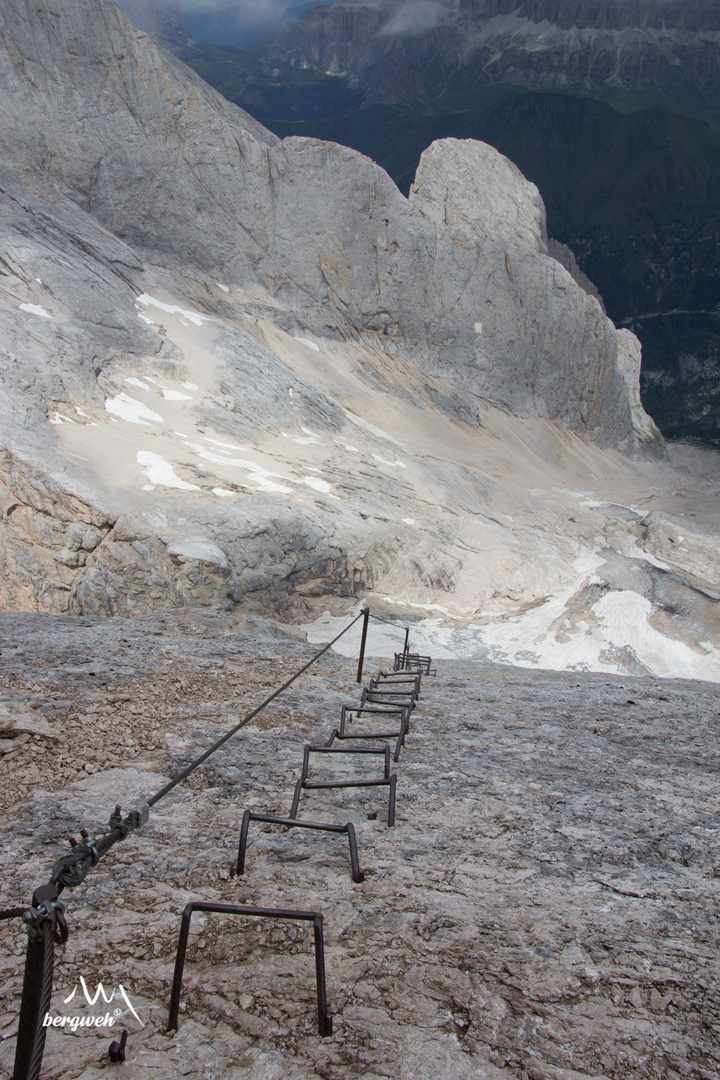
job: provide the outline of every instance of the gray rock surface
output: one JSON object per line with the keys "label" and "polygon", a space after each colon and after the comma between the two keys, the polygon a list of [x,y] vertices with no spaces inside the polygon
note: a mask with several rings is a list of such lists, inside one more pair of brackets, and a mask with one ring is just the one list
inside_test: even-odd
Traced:
{"label": "gray rock surface", "polygon": [[[347,149],[310,139],[277,140],[130,24],[110,0],[8,1],[1,12],[0,78],[7,92],[0,127],[3,253],[0,508],[0,601],[4,606],[83,614],[136,614],[186,605],[264,604],[301,619],[312,596],[377,594],[463,619],[515,619],[562,595],[561,609],[523,645],[497,644],[505,655],[545,656],[534,638],[568,639],[557,618],[567,602],[571,626],[603,630],[563,663],[599,663],[600,653],[668,674],[677,670],[672,633],[655,659],[637,644],[661,594],[643,590],[633,642],[605,612],[594,580],[605,550],[677,573],[690,635],[684,670],[714,678],[718,631],[713,622],[716,475],[699,452],[681,477],[664,460],[661,440],[638,401],[638,342],[608,321],[597,302],[549,252],[538,191],[505,159],[483,144],[446,139],[425,153],[409,200],[371,161]],[[693,557],[647,551],[641,521],[649,514],[664,514],[677,530],[693,514]]]}
{"label": "gray rock surface", "polygon": [[[532,411],[554,418],[608,446],[633,437],[631,417],[617,380],[617,335],[614,327],[545,253],[544,214],[536,191],[489,149],[450,140],[437,145],[419,171],[418,194],[439,205],[451,189],[466,208],[450,230],[400,195],[384,172],[357,153],[305,138],[278,141],[142,35],[134,34],[109,0],[98,6],[87,1],[30,11],[21,0],[13,0],[4,10],[4,48],[0,71],[9,98],[0,143],[8,159],[33,176],[42,171],[105,226],[154,261],[171,267],[211,270],[236,285],[267,288],[285,311],[284,323],[351,338],[366,333],[398,339],[415,362],[425,353],[431,370],[450,365],[461,388],[522,413]],[[495,225],[506,218],[514,242],[505,280],[495,274],[509,233],[495,235]],[[491,192],[483,207],[493,206],[492,225],[484,228],[470,204],[484,188]],[[532,305],[542,306],[543,323],[533,330],[538,315],[518,310],[526,288]],[[513,264],[520,255],[536,269],[514,284]],[[480,348],[474,325],[489,319],[489,339]],[[567,368],[577,371],[578,388],[566,393]],[[78,93],[87,101],[78,124]],[[496,327],[495,307],[505,309]]]}
{"label": "gray rock surface", "polygon": [[[367,789],[304,793],[300,815],[355,822],[365,882],[351,883],[346,849],[336,838],[253,827],[244,879],[229,879],[243,809],[286,811],[301,764],[303,742],[325,736],[344,701],[356,702],[355,661],[329,653],[187,782],[153,809],[148,825],[111,852],[76,891],[66,894],[70,937],[58,963],[52,1013],[71,1014],[64,1002],[83,976],[91,987],[123,984],[146,1027],[127,1015],[128,1059],[121,1069],[132,1080],[218,1076],[232,1080],[394,1077],[403,1080],[627,1080],[708,1080],[719,1072],[716,896],[719,690],[710,684],[578,673],[531,672],[468,661],[439,661],[437,678],[425,680],[398,772],[398,818],[394,830],[386,827],[384,801]],[[264,622],[206,610],[132,619],[66,619],[24,614],[0,616],[2,696],[37,703],[62,734],[57,748],[33,738],[0,763],[3,784],[2,907],[24,901],[80,826],[101,827],[118,798],[126,808],[149,794],[279,685],[317,650]],[[197,916],[190,941],[179,1031],[168,1038],[164,1026],[181,909],[191,899],[321,910],[325,917],[328,994],[335,1019],[332,1039],[317,1038],[311,942],[296,926]],[[110,1036],[85,1029],[77,1036],[49,1031],[44,1074],[50,1080],[100,1080]],[[0,1076],[10,1075],[25,935],[17,923],[0,929]]]}

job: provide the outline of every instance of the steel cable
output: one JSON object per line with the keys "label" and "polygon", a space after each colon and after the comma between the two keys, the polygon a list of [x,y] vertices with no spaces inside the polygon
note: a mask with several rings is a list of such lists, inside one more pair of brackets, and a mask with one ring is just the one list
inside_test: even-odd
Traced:
{"label": "steel cable", "polygon": [[18,917],[21,917],[27,909],[26,905],[25,907],[18,907],[7,909],[0,911],[0,921],[7,920]]}
{"label": "steel cable", "polygon": [[50,1004],[54,963],[53,920],[48,916],[37,929],[29,933],[13,1076],[13,1080],[38,1080],[43,1058],[46,1030],[42,1022]]}
{"label": "steel cable", "polygon": [[390,625],[394,627],[399,630],[405,631],[408,628],[399,626],[395,621],[390,619],[386,618],[370,613],[370,618],[376,621]]}
{"label": "steel cable", "polygon": [[[43,1020],[49,1008],[52,992],[55,940],[64,941],[67,937],[67,927],[59,904],[56,917],[49,915],[29,931],[13,1080],[38,1080],[43,1058],[46,1031]],[[364,616],[366,620],[370,612],[362,611],[337,635],[275,691],[202,754],[150,798],[140,811],[132,811],[124,820],[120,816],[120,806],[110,818],[110,831],[92,842],[85,832],[86,842],[74,846],[71,854],[60,858],[54,867],[52,880],[57,886],[54,896],[65,887],[74,887],[82,882],[87,873],[112,846],[144,823],[150,806],[155,805],[290,686]],[[29,908],[17,907],[0,911],[0,921],[24,916]],[[61,918],[60,929],[56,938],[56,918]],[[391,621],[376,617],[381,623]]]}
{"label": "steel cable", "polygon": [[147,800],[147,806],[153,806],[214,753],[220,747],[256,716],[270,703],[294,682],[363,617],[363,611],[358,616],[310,660],[279,688],[248,714],[236,725],[153,796]]}

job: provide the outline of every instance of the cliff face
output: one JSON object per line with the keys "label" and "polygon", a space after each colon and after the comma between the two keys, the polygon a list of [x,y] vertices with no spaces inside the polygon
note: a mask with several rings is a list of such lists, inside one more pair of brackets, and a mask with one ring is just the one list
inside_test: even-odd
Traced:
{"label": "cliff face", "polygon": [[[506,159],[482,144],[449,140],[431,150],[432,170],[419,170],[416,194],[407,202],[380,168],[354,152],[314,140],[278,140],[131,29],[113,4],[91,5],[86,1],[30,9],[17,0],[6,6],[2,78],[8,90],[1,142],[8,161],[57,185],[107,229],[152,260],[177,269],[194,266],[244,288],[268,288],[283,324],[348,338],[369,334],[401,344],[427,372],[452,372],[460,388],[521,413],[532,412],[558,420],[607,446],[634,438],[630,407],[622,389],[621,339],[600,308],[546,252],[543,208],[537,192]],[[466,208],[450,230],[443,221],[443,207],[453,192]],[[472,215],[471,206],[482,192],[483,213]],[[429,215],[429,202],[442,209]]]}
{"label": "cliff face", "polygon": [[[665,586],[631,568],[641,543],[673,560],[672,504],[652,493],[663,490],[662,442],[637,401],[639,348],[631,333],[616,330],[597,302],[549,252],[539,193],[506,158],[482,143],[452,139],[436,143],[424,154],[408,200],[369,158],[318,139],[278,139],[228,103],[132,25],[109,0],[7,0],[0,25],[3,289],[0,299],[4,391],[0,398],[4,450],[0,464],[0,590],[3,606],[87,613],[134,614],[191,603],[232,606],[254,596],[292,616],[315,596],[378,593],[457,614],[517,612],[562,592],[576,614],[599,600],[593,583],[612,564],[613,582],[634,581],[641,610],[651,613]],[[685,531],[677,572],[711,604],[716,570],[699,522]],[[678,602],[669,617],[674,632],[714,640],[702,610],[694,620]],[[644,505],[658,511],[653,529],[633,506],[642,487]],[[596,655],[609,653],[599,634]],[[611,545],[611,564],[598,552]]]}
{"label": "cliff face", "polygon": [[337,4],[310,10],[303,26],[286,26],[270,50],[271,59],[346,73],[364,94],[364,103],[387,102],[423,103],[447,92],[503,85],[538,91],[575,91],[606,98],[628,96],[638,104],[664,104],[669,108],[717,120],[720,79],[720,4],[715,0],[669,0],[660,4],[642,0],[621,0],[558,2],[554,0],[484,0],[423,6],[402,0],[387,4]]}
{"label": "cliff face", "polygon": [[471,0],[472,10],[485,18],[516,13],[537,23],[544,21],[564,29],[579,28],[591,28],[620,30],[630,28],[668,30],[673,29],[694,32],[720,30],[720,4],[715,0],[624,0],[514,0],[492,0],[476,3]]}

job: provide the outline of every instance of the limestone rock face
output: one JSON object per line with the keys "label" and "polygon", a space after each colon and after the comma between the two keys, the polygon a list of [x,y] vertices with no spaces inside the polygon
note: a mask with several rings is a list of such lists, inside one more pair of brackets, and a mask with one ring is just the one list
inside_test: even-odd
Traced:
{"label": "limestone rock face", "polygon": [[[158,608],[261,603],[294,618],[328,592],[349,600],[372,592],[463,618],[519,615],[557,596],[546,635],[564,648],[579,626],[597,627],[606,616],[596,579],[602,567],[625,566],[643,620],[660,594],[627,560],[662,560],[685,589],[704,589],[700,608],[689,598],[682,626],[701,655],[717,646],[706,622],[715,564],[706,551],[713,482],[696,469],[686,486],[697,510],[691,559],[676,557],[664,532],[651,541],[662,556],[637,548],[643,516],[657,512],[676,524],[680,507],[662,493],[673,484],[660,438],[638,402],[638,343],[607,320],[598,301],[549,251],[538,191],[499,153],[479,143],[445,139],[425,152],[409,200],[372,161],[346,148],[310,139],[278,139],[218,95],[130,23],[111,0],[7,0],[0,13],[2,290],[0,299],[3,392],[0,396],[0,604],[78,614],[139,615]],[[609,624],[594,652],[633,658]],[[682,633],[669,614],[662,624]]]}
{"label": "limestone rock face", "polygon": [[[461,387],[516,412],[537,412],[584,432],[603,445],[615,445],[633,435],[631,409],[621,395],[616,328],[546,253],[538,192],[493,151],[471,142],[446,141],[431,149],[420,167],[415,197],[408,204],[383,171],[359,154],[314,140],[276,139],[131,28],[108,0],[98,7],[87,0],[29,9],[19,0],[6,4],[5,51],[1,74],[10,94],[2,144],[9,159],[34,174],[39,168],[113,233],[156,262],[177,268],[193,266],[248,288],[266,286],[284,311],[284,323],[351,337],[370,332],[401,341],[404,348],[423,352],[423,365],[430,371],[463,370]],[[453,191],[453,221],[443,223],[428,208],[445,204],[447,191]],[[482,342],[474,325],[489,326]],[[568,392],[567,368],[575,375]]]}
{"label": "limestone rock face", "polygon": [[[423,154],[410,195],[411,204],[436,227],[438,248],[429,296],[442,297],[434,312],[445,336],[455,335],[456,349],[472,372],[466,389],[519,411],[551,416],[607,445],[619,443],[629,435],[627,395],[621,390],[620,338],[617,331],[608,334],[609,323],[597,300],[580,289],[566,269],[548,255],[544,207],[536,187],[524,179],[515,166],[491,147],[471,140],[442,140]],[[442,282],[455,284],[455,296],[443,295]]]}

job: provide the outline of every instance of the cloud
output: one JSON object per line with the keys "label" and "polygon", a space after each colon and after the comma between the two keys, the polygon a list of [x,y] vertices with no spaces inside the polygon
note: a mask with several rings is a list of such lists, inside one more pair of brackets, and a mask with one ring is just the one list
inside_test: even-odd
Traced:
{"label": "cloud", "polygon": [[181,8],[185,14],[212,16],[219,15],[244,21],[256,21],[264,18],[269,14],[281,13],[287,6],[286,0],[255,0],[251,2],[220,0],[181,0]]}
{"label": "cloud", "polygon": [[431,30],[455,17],[453,12],[436,0],[408,0],[398,6],[392,16],[379,32],[379,36],[407,36],[421,34]]}
{"label": "cloud", "polygon": [[273,36],[284,22],[294,18],[302,20],[306,8],[314,6],[312,2],[293,10],[291,0],[181,0],[181,8],[191,34],[196,41],[213,42],[243,46],[260,38]]}

